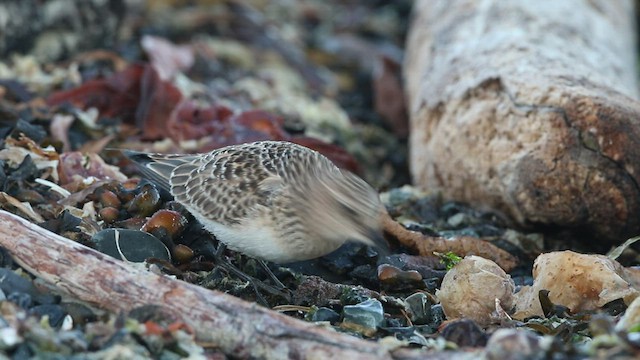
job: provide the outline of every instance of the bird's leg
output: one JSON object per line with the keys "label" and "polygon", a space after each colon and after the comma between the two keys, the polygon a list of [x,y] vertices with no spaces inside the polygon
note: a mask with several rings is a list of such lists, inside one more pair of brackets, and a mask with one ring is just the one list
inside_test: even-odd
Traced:
{"label": "bird's leg", "polygon": [[286,287],[277,277],[271,270],[268,266],[265,261],[261,260],[257,260],[260,265],[267,274],[275,284],[280,290],[285,289]]}
{"label": "bird's leg", "polygon": [[278,290],[274,289],[265,289],[266,285],[254,278],[246,274],[240,270],[230,263],[226,262],[226,263],[220,265],[227,271],[231,273],[252,285],[257,298],[257,301],[266,307],[270,307],[268,303],[264,297],[260,292],[258,284],[262,285],[261,289],[276,295],[282,295],[278,293],[271,292],[271,290],[276,291]]}
{"label": "bird's leg", "polygon": [[268,306],[268,305],[262,296],[259,292],[259,289],[267,292],[273,295],[282,297],[288,301],[290,301],[290,295],[283,291],[283,289],[277,289],[249,275],[243,272],[232,264],[228,262],[220,263],[220,264],[224,269],[233,274],[241,279],[250,283],[254,288],[258,297]]}
{"label": "bird's leg", "polygon": [[[278,280],[276,284],[277,286],[281,286],[281,288],[277,289],[262,282],[245,273],[232,264],[223,257],[224,251],[226,250],[226,246],[223,242],[218,242],[218,247],[214,255],[218,265],[241,279],[250,283],[253,287],[260,301],[266,306],[268,306],[268,304],[262,295],[260,294],[258,289],[265,291],[273,295],[282,297],[288,301],[290,300],[290,295],[282,290],[287,288]],[[267,268],[268,274],[277,280],[274,274]],[[257,261],[265,267],[267,266],[261,261]]]}
{"label": "bird's leg", "polygon": [[218,245],[215,252],[214,257],[217,260],[222,260],[222,256],[224,253],[227,247],[225,246],[227,245],[220,241],[218,241]]}

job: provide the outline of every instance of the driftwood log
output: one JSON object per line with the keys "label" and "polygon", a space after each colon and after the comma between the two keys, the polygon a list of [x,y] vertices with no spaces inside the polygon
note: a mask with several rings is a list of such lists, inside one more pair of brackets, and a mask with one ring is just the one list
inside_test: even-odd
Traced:
{"label": "driftwood log", "polygon": [[411,169],[415,183],[429,190],[441,191],[445,197],[497,210],[523,226],[541,226],[546,229],[575,229],[605,242],[620,240],[640,231],[640,107],[637,99],[634,2],[630,0],[504,1],[422,0],[415,3],[413,20],[408,39],[404,73],[411,121]]}
{"label": "driftwood log", "polygon": [[399,348],[388,348],[380,343],[358,339],[352,336],[335,332],[270,310],[223,293],[206,289],[192,284],[151,273],[134,267],[51,232],[8,212],[0,210],[0,246],[6,248],[18,264],[36,276],[54,285],[63,292],[76,298],[114,312],[127,312],[144,305],[154,305],[166,308],[179,319],[196,331],[196,341],[216,347],[239,358],[302,359],[308,358],[325,359],[331,358],[358,359],[416,359],[428,356],[435,359],[449,359],[455,352],[437,353]]}

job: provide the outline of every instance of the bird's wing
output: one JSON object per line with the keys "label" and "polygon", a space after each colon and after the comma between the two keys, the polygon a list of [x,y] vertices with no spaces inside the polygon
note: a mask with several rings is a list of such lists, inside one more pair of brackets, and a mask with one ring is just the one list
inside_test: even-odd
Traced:
{"label": "bird's wing", "polygon": [[135,163],[143,176],[167,192],[171,192],[170,180],[172,172],[176,167],[194,162],[199,155],[168,154],[146,153],[127,150],[122,150],[123,154]]}
{"label": "bird's wing", "polygon": [[262,165],[260,153],[249,147],[236,147],[216,151],[176,167],[170,178],[171,192],[178,201],[190,207],[202,217],[230,224],[237,224],[247,217],[259,205],[269,207],[273,195],[279,192],[284,184],[284,180],[274,172],[270,171]]}

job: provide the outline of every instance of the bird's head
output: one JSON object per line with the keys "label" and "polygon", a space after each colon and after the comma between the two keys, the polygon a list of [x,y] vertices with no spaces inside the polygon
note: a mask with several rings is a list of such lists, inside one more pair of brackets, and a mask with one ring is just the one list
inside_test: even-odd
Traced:
{"label": "bird's head", "polygon": [[348,240],[357,241],[368,245],[377,247],[384,252],[388,252],[388,245],[382,236],[381,219],[384,209],[377,192],[361,178],[349,172],[336,169],[322,174],[315,174],[306,193],[302,195],[306,198],[308,222],[309,229],[318,237],[341,244]]}

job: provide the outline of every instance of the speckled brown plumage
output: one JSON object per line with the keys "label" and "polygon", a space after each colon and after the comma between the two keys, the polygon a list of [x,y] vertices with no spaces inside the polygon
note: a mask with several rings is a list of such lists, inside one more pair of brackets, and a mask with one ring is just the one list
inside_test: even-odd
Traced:
{"label": "speckled brown plumage", "polygon": [[225,147],[205,154],[187,155],[167,155],[126,152],[127,156],[141,165],[144,174],[167,190],[197,218],[204,226],[229,247],[255,257],[280,263],[309,259],[324,255],[334,250],[348,239],[375,245],[383,244],[380,234],[379,216],[382,210],[377,194],[365,181],[350,173],[339,169],[324,156],[313,150],[288,142],[264,141]]}

